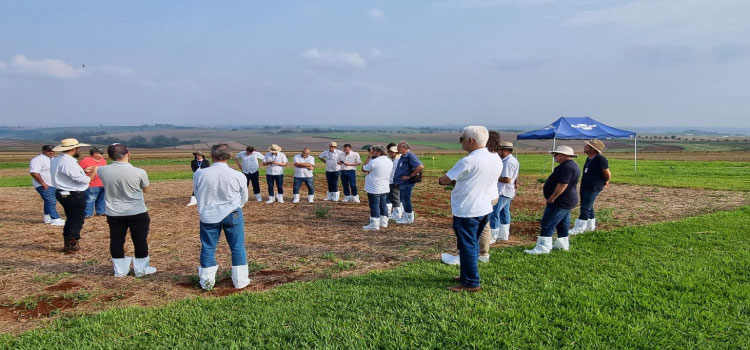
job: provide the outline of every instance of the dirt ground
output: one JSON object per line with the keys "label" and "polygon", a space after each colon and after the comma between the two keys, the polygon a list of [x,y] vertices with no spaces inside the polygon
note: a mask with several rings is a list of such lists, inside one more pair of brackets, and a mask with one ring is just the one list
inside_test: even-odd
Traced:
{"label": "dirt ground", "polygon": [[[104,216],[88,219],[82,232],[81,251],[73,255],[62,254],[62,228],[42,224],[42,201],[32,188],[0,188],[0,287],[0,329],[6,332],[17,332],[33,328],[59,316],[77,312],[92,312],[129,305],[156,306],[180,299],[198,296],[220,296],[237,292],[231,285],[229,251],[225,243],[220,244],[216,257],[220,267],[215,291],[203,292],[196,284],[199,250],[198,219],[196,207],[185,207],[190,194],[191,181],[154,182],[145,199],[152,219],[149,239],[151,264],[159,269],[157,273],[140,279],[133,277],[114,278],[110,264],[108,227]],[[414,195],[416,222],[412,225],[392,225],[380,231],[362,231],[361,226],[367,224],[369,215],[364,192],[361,204],[324,202],[325,179],[316,177],[316,203],[320,216],[316,215],[316,208],[310,203],[291,204],[291,178],[285,179],[286,203],[265,204],[252,201],[244,206],[246,241],[252,284],[245,290],[260,291],[285,283],[358,274],[375,269],[383,269],[419,258],[439,261],[439,253],[455,251],[455,240],[451,227],[449,192],[436,184],[436,179],[428,178],[416,187]],[[603,192],[597,202],[600,229],[646,224],[732,208],[750,203],[747,193],[735,192],[619,185],[615,184]],[[523,178],[522,188],[512,205],[512,213],[518,220],[511,225],[511,240],[494,246],[531,245],[535,240],[539,224],[536,220],[544,206],[540,183],[534,178]],[[127,242],[125,251],[132,255],[132,244]]]}

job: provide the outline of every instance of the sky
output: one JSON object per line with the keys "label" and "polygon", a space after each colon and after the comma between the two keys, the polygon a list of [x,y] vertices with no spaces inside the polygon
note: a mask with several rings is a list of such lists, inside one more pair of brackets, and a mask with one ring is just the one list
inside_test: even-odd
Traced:
{"label": "sky", "polygon": [[236,125],[348,125],[431,126],[476,124],[502,127],[546,125],[561,116],[588,116],[617,127],[750,127],[750,0],[491,0],[301,1],[32,1],[0,0],[0,126],[129,125],[163,123],[228,127]]}

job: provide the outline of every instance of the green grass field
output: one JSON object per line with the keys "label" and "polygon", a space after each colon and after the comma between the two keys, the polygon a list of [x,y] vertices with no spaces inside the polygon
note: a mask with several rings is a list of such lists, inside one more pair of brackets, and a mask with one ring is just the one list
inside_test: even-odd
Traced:
{"label": "green grass field", "polygon": [[480,267],[483,291],[473,294],[455,294],[445,290],[459,269],[433,261],[419,261],[388,270],[352,277],[290,284],[262,293],[244,293],[222,298],[195,298],[156,308],[129,307],[86,316],[71,316],[53,322],[50,326],[16,336],[0,336],[0,347],[11,349],[101,349],[148,348],[171,349],[262,348],[280,349],[309,348],[361,349],[366,348],[401,349],[529,348],[606,349],[750,349],[750,241],[743,235],[750,230],[750,206],[736,210],[650,226],[625,228],[573,237],[570,252],[555,251],[548,256],[530,256],[522,253],[523,247],[494,249],[491,262]]}

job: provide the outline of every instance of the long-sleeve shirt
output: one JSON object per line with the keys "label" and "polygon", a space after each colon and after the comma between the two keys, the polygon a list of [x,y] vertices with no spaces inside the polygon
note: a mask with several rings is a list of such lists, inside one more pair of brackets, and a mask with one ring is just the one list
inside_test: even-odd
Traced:
{"label": "long-sleeve shirt", "polygon": [[194,175],[194,191],[197,203],[200,221],[204,223],[216,223],[220,222],[228,215],[235,210],[242,207],[248,200],[248,193],[247,189],[246,178],[242,173],[231,168],[224,162],[216,162],[210,167],[198,170]]}
{"label": "long-sleeve shirt", "polygon": [[89,186],[90,179],[79,165],[75,158],[67,154],[64,153],[53,158],[50,164],[50,171],[52,184],[57,190],[66,191],[86,191]]}

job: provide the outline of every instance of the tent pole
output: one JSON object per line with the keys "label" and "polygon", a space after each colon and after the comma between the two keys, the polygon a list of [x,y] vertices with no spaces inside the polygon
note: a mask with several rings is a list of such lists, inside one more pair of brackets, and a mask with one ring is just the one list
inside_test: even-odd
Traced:
{"label": "tent pole", "polygon": [[637,135],[635,135],[634,140],[634,174],[638,173],[637,172]]}
{"label": "tent pole", "polygon": [[[553,137],[553,146],[552,151],[554,151],[556,147],[556,137]],[[551,171],[554,171],[554,156],[553,154],[551,165]]]}

